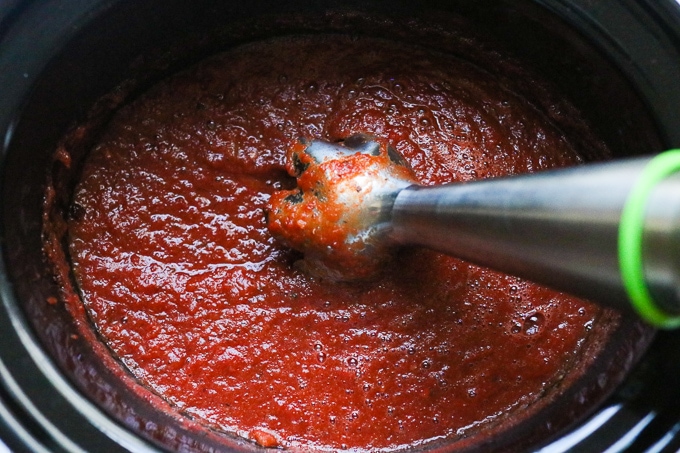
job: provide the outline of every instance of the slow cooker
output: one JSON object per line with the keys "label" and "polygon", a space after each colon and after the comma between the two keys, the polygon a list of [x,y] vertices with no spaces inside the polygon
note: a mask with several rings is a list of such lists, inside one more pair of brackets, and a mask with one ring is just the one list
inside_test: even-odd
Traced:
{"label": "slow cooker", "polygon": [[[236,2],[153,0],[129,2],[111,0],[35,1],[8,0],[0,5],[0,123],[3,150],[2,167],[0,293],[0,451],[208,451],[257,449],[245,441],[198,430],[190,420],[182,421],[157,408],[163,403],[153,396],[119,383],[106,365],[95,360],[97,346],[76,334],[78,321],[54,303],[55,283],[47,269],[41,243],[42,207],[45,180],[55,145],[70,125],[93,117],[92,105],[111,109],[145,89],[154,81],[223,48],[278,33],[319,31],[356,25],[365,34],[386,32],[360,25],[363,15],[384,18],[384,22],[454,13],[490,33],[506,50],[556,85],[579,108],[617,157],[655,153],[680,146],[680,4],[674,0],[622,0],[615,2],[577,0],[383,1],[326,0],[311,2],[301,0]],[[610,360],[620,361],[627,375],[617,390],[584,418],[570,420],[571,412],[564,410],[565,426],[551,436],[512,440],[513,448],[534,451],[675,451],[680,448],[680,338],[675,332],[658,332],[648,349],[645,341],[612,350]],[[302,23],[290,17],[314,18]],[[601,381],[617,378],[601,375]]]}

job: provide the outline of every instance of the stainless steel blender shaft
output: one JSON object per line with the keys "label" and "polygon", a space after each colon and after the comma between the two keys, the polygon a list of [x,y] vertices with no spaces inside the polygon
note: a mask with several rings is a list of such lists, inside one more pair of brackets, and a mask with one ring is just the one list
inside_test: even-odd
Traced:
{"label": "stainless steel blender shaft", "polygon": [[[638,158],[520,176],[435,187],[411,186],[400,191],[394,202],[390,238],[398,243],[420,245],[463,258],[472,262],[531,279],[571,293],[626,309],[630,308],[619,264],[619,230],[622,212],[631,192],[652,158]],[[647,199],[642,241],[642,259],[645,279],[652,297],[663,311],[673,315],[680,314],[680,174],[675,173],[657,184]]]}
{"label": "stainless steel blender shaft", "polygon": [[303,252],[305,262],[325,278],[348,281],[374,275],[386,261],[395,245],[419,245],[548,285],[567,292],[635,312],[658,327],[680,327],[680,150],[672,150],[655,156],[591,164],[518,176],[426,187],[412,183],[417,180],[408,166],[393,149],[369,136],[358,134],[341,143],[301,142],[289,152],[289,174],[298,177],[298,188],[278,194],[269,216],[269,229],[291,246]]}

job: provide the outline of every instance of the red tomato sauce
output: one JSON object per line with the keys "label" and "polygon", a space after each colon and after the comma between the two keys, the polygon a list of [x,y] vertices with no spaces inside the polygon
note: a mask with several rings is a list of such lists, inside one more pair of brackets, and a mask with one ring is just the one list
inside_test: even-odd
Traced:
{"label": "red tomato sauce", "polygon": [[390,449],[445,438],[455,440],[520,415],[568,376],[602,311],[586,302],[521,280],[426,250],[403,249],[378,282],[341,284],[310,277],[291,266],[300,254],[278,243],[267,230],[264,211],[272,193],[295,185],[285,171],[285,151],[302,136],[332,141],[363,132],[387,140],[407,159],[421,184],[435,184],[520,173],[580,163],[582,158],[548,116],[489,73],[456,58],[405,45],[380,40],[317,36],[281,39],[247,45],[209,59],[161,83],[118,112],[87,159],[73,197],[69,227],[69,254],[82,299],[103,341],[138,380],[172,403],[179,411],[220,430],[238,433],[263,445],[326,449]]}

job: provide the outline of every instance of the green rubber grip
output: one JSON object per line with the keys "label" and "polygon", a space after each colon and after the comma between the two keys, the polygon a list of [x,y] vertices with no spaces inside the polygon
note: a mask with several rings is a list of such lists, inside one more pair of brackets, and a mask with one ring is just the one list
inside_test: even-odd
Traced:
{"label": "green rubber grip", "polygon": [[624,205],[621,216],[618,235],[618,254],[620,270],[623,283],[632,305],[641,317],[647,322],[659,328],[670,329],[680,327],[680,315],[672,315],[664,311],[654,300],[645,281],[642,248],[646,208],[649,197],[656,185],[664,179],[680,170],[680,149],[674,149],[657,155],[649,161],[635,183]]}

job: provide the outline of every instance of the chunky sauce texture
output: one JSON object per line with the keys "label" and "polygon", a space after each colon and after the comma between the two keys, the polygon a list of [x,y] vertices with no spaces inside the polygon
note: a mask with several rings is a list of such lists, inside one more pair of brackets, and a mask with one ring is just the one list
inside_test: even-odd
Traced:
{"label": "chunky sauce texture", "polygon": [[517,417],[569,374],[600,311],[584,301],[446,256],[419,249],[403,249],[380,279],[369,283],[338,284],[307,276],[292,266],[300,255],[276,241],[267,229],[264,210],[273,192],[295,186],[285,169],[285,153],[301,136],[335,141],[356,133],[367,133],[388,141],[407,159],[421,184],[436,184],[535,171],[580,163],[582,159],[548,117],[491,75],[463,61],[415,47],[380,40],[314,36],[282,39],[252,44],[215,56],[164,81],[119,111],[87,159],[73,197],[69,223],[69,252],[82,299],[101,337],[132,374],[184,413],[216,428],[240,434],[263,445],[327,449],[391,449],[443,438],[458,439],[512,417]]}

